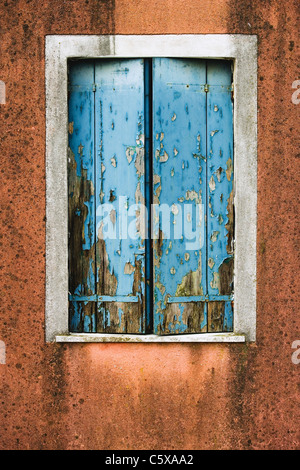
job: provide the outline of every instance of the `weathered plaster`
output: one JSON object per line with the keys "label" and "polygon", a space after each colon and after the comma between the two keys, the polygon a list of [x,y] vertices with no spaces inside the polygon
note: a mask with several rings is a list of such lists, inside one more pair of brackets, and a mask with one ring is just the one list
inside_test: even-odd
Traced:
{"label": "weathered plaster", "polygon": [[[271,450],[299,450],[299,366],[291,360],[296,351],[290,346],[300,339],[298,293],[300,289],[299,262],[299,193],[294,189],[299,187],[299,105],[292,103],[292,83],[299,78],[299,0],[282,1],[240,0],[201,0],[178,0],[80,0],[65,2],[58,0],[44,1],[6,0],[1,3],[0,28],[1,50],[0,60],[1,68],[0,79],[6,83],[6,104],[0,106],[1,171],[0,225],[0,278],[1,294],[0,337],[6,346],[6,364],[0,364],[0,394],[1,450],[128,450],[151,449],[155,451],[206,449]],[[44,47],[45,35],[174,34],[255,34],[258,38],[258,107],[257,304],[257,334],[255,343],[164,343],[123,344],[103,343],[45,343],[45,116]]]}

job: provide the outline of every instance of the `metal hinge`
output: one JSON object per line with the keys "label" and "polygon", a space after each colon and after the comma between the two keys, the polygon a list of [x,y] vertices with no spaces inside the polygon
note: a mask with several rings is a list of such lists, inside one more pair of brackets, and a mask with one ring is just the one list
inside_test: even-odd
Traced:
{"label": "metal hinge", "polygon": [[209,91],[209,85],[207,84],[205,84],[204,88],[204,92],[208,93]]}
{"label": "metal hinge", "polygon": [[93,92],[96,92],[96,84],[93,84],[93,89],[92,87]]}
{"label": "metal hinge", "polygon": [[234,85],[232,82],[231,87],[231,98],[233,101],[234,97]]}

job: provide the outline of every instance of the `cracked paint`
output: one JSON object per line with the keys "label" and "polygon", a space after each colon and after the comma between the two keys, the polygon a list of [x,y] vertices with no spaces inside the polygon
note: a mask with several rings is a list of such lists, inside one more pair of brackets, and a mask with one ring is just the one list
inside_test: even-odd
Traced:
{"label": "cracked paint", "polygon": [[[184,59],[153,59],[153,133],[155,140],[152,175],[153,202],[159,208],[162,203],[170,208],[171,240],[161,231],[159,214],[154,212],[154,232],[157,236],[153,243],[154,329],[159,335],[188,332],[220,331],[231,327],[233,280],[233,246],[234,242],[233,219],[233,166],[231,129],[232,117],[232,103],[227,100],[226,87],[214,94],[214,83],[208,85],[208,93],[196,91],[192,79],[187,86],[184,77],[188,67],[191,74],[195,73],[195,84],[203,76],[203,82],[212,75],[212,81],[217,78],[207,61],[190,62]],[[90,122],[96,121],[96,155],[92,156],[94,145],[85,140],[86,133],[75,137],[76,119],[68,119],[74,126],[69,134],[77,142],[78,160],[86,159],[85,166],[76,170],[78,177],[90,180],[87,197],[74,207],[74,216],[81,220],[82,245],[90,257],[97,256],[87,261],[86,276],[90,283],[95,276],[94,296],[99,297],[93,315],[83,313],[82,309],[92,302],[77,302],[77,317],[81,319],[81,327],[85,331],[95,328],[100,332],[137,332],[145,331],[145,271],[144,214],[141,207],[145,202],[145,177],[144,144],[146,140],[143,127],[144,119],[143,60],[128,60],[127,79],[132,72],[132,83],[139,81],[139,86],[129,86],[128,93],[133,93],[137,102],[116,92],[121,81],[120,60],[111,62],[99,61],[96,67],[97,80],[95,118],[91,113]],[[128,220],[134,214],[135,222],[130,226],[135,235],[133,240],[106,238],[104,224],[100,225],[98,234],[94,234],[94,242],[87,245],[93,224],[92,220],[97,208],[106,202],[112,203],[108,219],[114,231],[120,226],[118,199],[124,181],[126,181],[126,196],[120,206],[125,208]],[[192,233],[193,211],[198,204],[203,204],[204,212],[197,223],[204,231],[196,237],[196,242],[208,240],[207,253],[205,243],[197,251],[187,249],[190,238],[182,229],[182,223]],[[108,77],[116,65],[118,69],[112,92],[100,90],[107,69]],[[88,174],[95,158],[97,181],[92,174]],[[210,295],[223,295],[222,300],[210,300]],[[74,292],[80,294],[83,283],[79,282]],[[165,71],[165,66],[168,71],[168,83],[164,82]],[[81,102],[79,108],[82,114],[85,105]],[[179,161],[176,157],[179,153],[185,157]],[[109,127],[115,138],[109,137]],[[132,110],[133,103],[140,104]],[[184,204],[190,206],[183,212]],[[113,121],[110,115],[114,111]]]}

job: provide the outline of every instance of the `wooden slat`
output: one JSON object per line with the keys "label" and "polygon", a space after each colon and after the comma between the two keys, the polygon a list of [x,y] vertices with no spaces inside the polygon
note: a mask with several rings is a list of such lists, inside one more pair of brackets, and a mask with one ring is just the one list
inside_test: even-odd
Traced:
{"label": "wooden slat", "polygon": [[[168,334],[206,332],[206,306],[205,302],[191,303],[168,303],[168,297],[202,296],[206,294],[206,265],[205,232],[204,228],[206,196],[205,186],[206,180],[205,154],[206,150],[206,95],[204,89],[206,78],[206,61],[178,59],[153,59],[153,200],[157,207],[154,217],[154,233],[155,237],[153,251],[154,279],[154,332],[158,334]],[[165,205],[166,214],[170,210],[170,223],[166,217],[158,215]],[[199,227],[195,227],[196,211],[199,206],[201,210],[198,219]],[[198,231],[202,235],[199,243],[199,234],[193,241],[191,233]]]}
{"label": "wooden slat", "polygon": [[[227,61],[207,61],[207,81],[209,88],[207,95],[207,143],[208,147],[207,170],[207,190],[208,194],[207,227],[207,258],[208,266],[207,275],[208,279],[207,286],[209,296],[221,296],[233,294],[233,241],[234,236],[233,203],[233,105],[231,99],[231,63]],[[225,302],[221,301],[209,302],[208,307],[208,332],[232,331],[233,306],[232,302]]]}
{"label": "wooden slat", "polygon": [[[143,205],[145,201],[144,166],[144,65],[143,60],[104,60],[95,62],[96,106],[96,201],[97,225],[96,230],[97,294],[108,296],[139,296],[139,303],[97,302],[97,331],[113,333],[145,333],[145,261],[144,218]],[[120,233],[120,223],[124,229],[125,217],[128,216],[128,224],[131,228],[131,234]],[[140,213],[140,224],[136,224],[134,217]],[[108,237],[107,230],[111,232]]]}
{"label": "wooden slat", "polygon": [[[96,293],[95,284],[95,231],[94,166],[94,100],[92,88],[94,72],[93,61],[82,61],[71,64],[69,68],[69,137],[68,170],[69,212],[68,216],[69,236],[69,293],[79,297],[84,296],[91,296]],[[78,301],[70,301],[70,331],[75,332],[95,332],[95,306],[94,302]]]}

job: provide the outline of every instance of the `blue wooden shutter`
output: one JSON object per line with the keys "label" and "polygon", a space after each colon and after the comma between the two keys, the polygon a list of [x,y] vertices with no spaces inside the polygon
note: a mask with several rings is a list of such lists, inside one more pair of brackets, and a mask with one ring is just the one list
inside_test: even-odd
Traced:
{"label": "blue wooden shutter", "polygon": [[[181,59],[154,59],[153,64],[153,202],[157,205],[154,211],[154,233],[155,237],[153,252],[154,278],[154,332],[160,334],[205,332],[207,328],[205,295],[206,291],[206,252],[204,227],[206,206],[206,95],[205,91],[206,75],[206,62]],[[166,216],[169,207],[171,210],[169,223]],[[193,241],[192,232],[198,233]],[[201,211],[196,218],[196,210]],[[171,234],[166,233],[170,226]]]}
{"label": "blue wooden shutter", "polygon": [[82,61],[69,64],[69,140],[68,163],[69,213],[68,219],[69,233],[69,286],[70,320],[70,331],[77,332],[96,332],[95,303],[96,286],[95,281],[95,205],[94,152],[94,98],[93,94],[94,66],[93,61]]}
{"label": "blue wooden shutter", "polygon": [[233,173],[233,105],[231,99],[231,63],[227,61],[207,61],[207,82],[209,86],[207,96],[207,142],[208,146],[207,159],[208,204],[207,217],[207,248],[208,268],[207,272],[208,278],[207,286],[208,290],[208,332],[233,331],[233,244],[234,240]]}
{"label": "blue wooden shutter", "polygon": [[[143,206],[145,202],[144,159],[144,60],[104,60],[96,62],[95,71],[96,92],[95,97],[96,167],[96,200],[97,228],[96,232],[97,296],[97,331],[117,333],[144,333],[146,325],[145,318],[145,260],[144,219]],[[101,215],[104,219],[104,226],[101,222]],[[125,228],[127,221],[129,231]]]}
{"label": "blue wooden shutter", "polygon": [[145,201],[144,160],[144,60],[106,60],[102,61],[78,61],[69,67],[69,203],[69,274],[70,331],[79,332],[144,333],[146,328],[145,311],[145,233],[143,205]]}
{"label": "blue wooden shutter", "polygon": [[[233,112],[231,98],[231,64],[226,61],[209,61],[177,59],[154,59],[153,77],[153,187],[154,201],[158,206],[154,211],[154,232],[156,236],[153,251],[154,279],[154,331],[160,334],[233,331],[233,304],[232,300],[233,286]],[[199,229],[202,243],[198,250],[190,248],[189,232]],[[164,222],[160,212],[164,205],[173,208],[171,215],[171,234],[165,234],[169,221]],[[198,204],[202,204],[202,216],[197,220],[194,213]],[[176,233],[181,220],[184,230],[181,240]]]}
{"label": "blue wooden shutter", "polygon": [[[158,334],[168,334],[233,331],[233,242],[234,238],[233,183],[233,114],[231,98],[231,70],[229,62],[179,59],[153,59],[153,107],[151,132],[151,60],[107,60],[100,61],[80,61],[70,65],[69,138],[69,270],[70,332],[146,333],[153,320],[153,331]],[[150,210],[151,184],[154,207],[154,235],[152,257],[150,240],[144,240],[147,230],[144,222],[151,219],[142,211],[145,203]],[[150,318],[151,283],[150,278],[153,268],[153,319]],[[153,160],[151,169],[151,148],[153,152]],[[148,255],[145,265],[145,249]]]}

